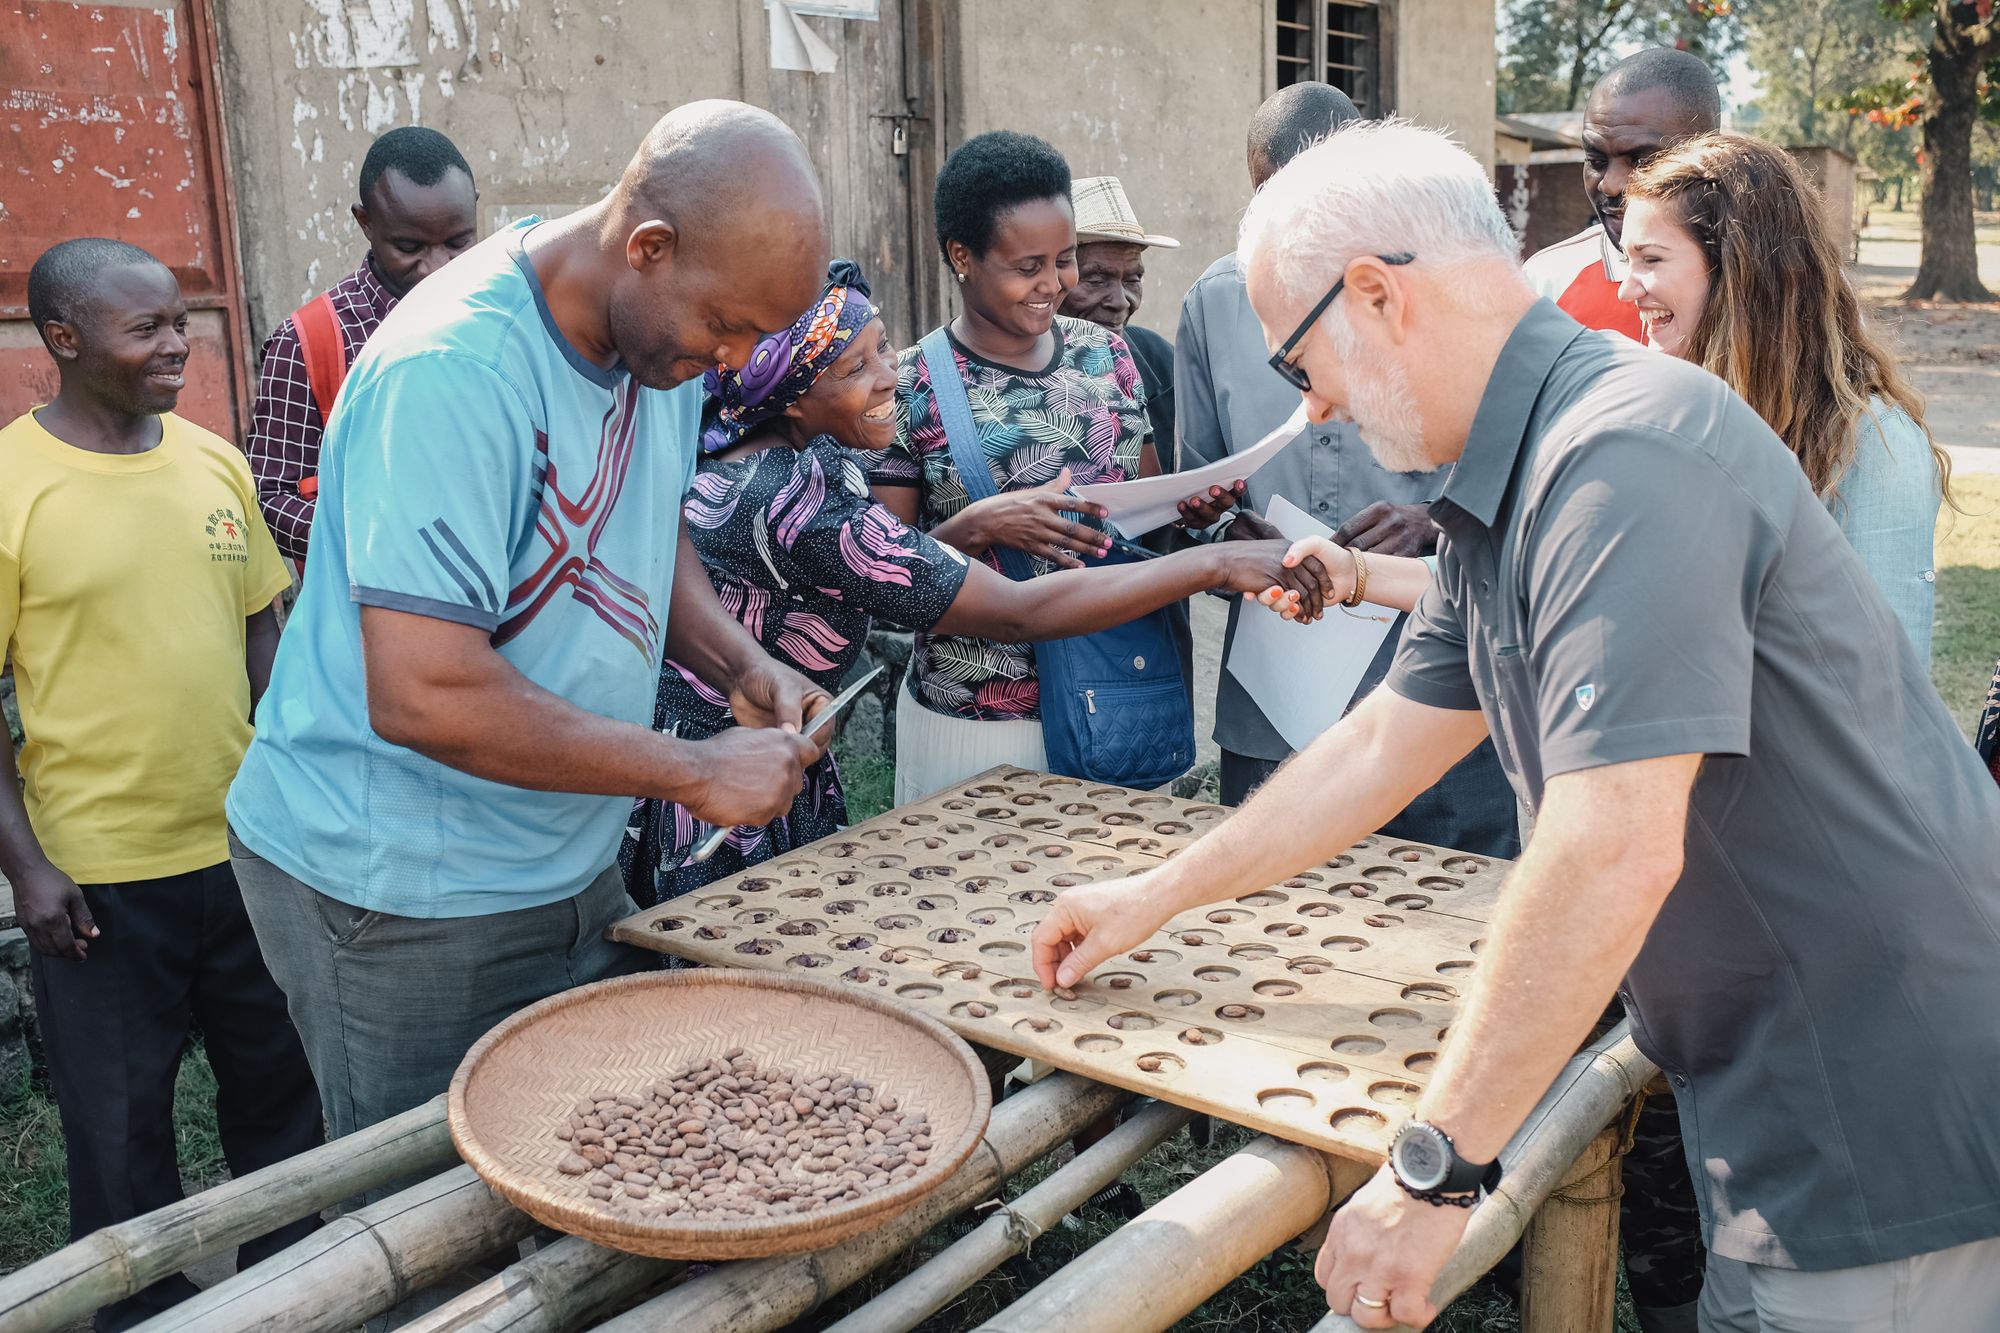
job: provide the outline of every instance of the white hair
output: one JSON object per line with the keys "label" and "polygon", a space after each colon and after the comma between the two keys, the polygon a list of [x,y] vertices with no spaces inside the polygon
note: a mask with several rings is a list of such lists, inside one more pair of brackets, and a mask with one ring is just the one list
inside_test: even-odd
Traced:
{"label": "white hair", "polygon": [[1275,173],[1249,204],[1239,231],[1238,269],[1247,274],[1254,265],[1267,265],[1275,287],[1291,302],[1314,303],[1358,255],[1412,252],[1420,265],[1447,265],[1498,259],[1518,263],[1518,243],[1480,163],[1441,131],[1393,119],[1356,122],[1334,131]]}

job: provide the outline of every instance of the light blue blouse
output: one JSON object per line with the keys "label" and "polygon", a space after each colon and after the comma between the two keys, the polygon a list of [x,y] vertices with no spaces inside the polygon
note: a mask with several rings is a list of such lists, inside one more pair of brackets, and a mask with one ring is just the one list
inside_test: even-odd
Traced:
{"label": "light blue blouse", "polygon": [[1906,630],[1923,663],[1930,662],[1933,621],[1935,580],[1933,538],[1942,496],[1937,465],[1926,432],[1902,409],[1873,396],[1858,425],[1855,459],[1826,504]]}

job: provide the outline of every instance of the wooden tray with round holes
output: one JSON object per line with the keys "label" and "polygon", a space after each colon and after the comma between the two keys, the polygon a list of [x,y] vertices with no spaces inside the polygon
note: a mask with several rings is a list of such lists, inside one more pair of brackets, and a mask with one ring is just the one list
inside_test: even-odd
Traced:
{"label": "wooden tray with round holes", "polygon": [[831,977],[857,992],[893,998],[947,1023],[967,1038],[1355,1159],[1380,1159],[1396,1115],[1420,1093],[1458,1008],[1510,862],[1376,836],[1286,882],[1174,918],[1148,946],[1111,960],[1064,1001],[1033,980],[1027,938],[1061,888],[1091,880],[1120,878],[1175,854],[1228,814],[1222,807],[1003,767],[618,923],[612,938],[709,964]]}
{"label": "wooden tray with round holes", "polygon": [[[538,1221],[611,1248],[662,1258],[721,1260],[794,1253],[832,1246],[913,1206],[963,1164],[985,1132],[992,1106],[988,1079],[974,1052],[945,1026],[911,1007],[833,980],[736,969],[691,969],[641,974],[583,986],[532,1005],[492,1029],[469,1051],[448,1087],[448,1122],[457,1151],[497,1192]],[[933,1146],[926,1164],[907,1180],[801,1216],[748,1219],[639,1218],[610,1212],[588,1196],[583,1178],[564,1176],[555,1167],[569,1147],[554,1136],[578,1098],[598,1088],[640,1093],[655,1080],[740,1045],[766,1070],[856,1075],[929,1117]]]}

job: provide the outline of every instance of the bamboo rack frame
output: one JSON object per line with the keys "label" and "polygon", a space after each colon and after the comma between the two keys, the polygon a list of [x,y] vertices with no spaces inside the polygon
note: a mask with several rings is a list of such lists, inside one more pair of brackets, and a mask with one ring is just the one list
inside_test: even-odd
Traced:
{"label": "bamboo rack frame", "polygon": [[[1532,1247],[1539,1238],[1530,1232],[1538,1211],[1556,1190],[1593,1173],[1586,1152],[1606,1133],[1605,1126],[1659,1071],[1633,1044],[1627,1022],[1621,1022],[1571,1060],[1502,1153],[1503,1178],[1498,1190],[1475,1210],[1462,1241],[1431,1290],[1431,1299],[1441,1309],[1489,1271],[1525,1233]],[[1525,1333],[1559,1328],[1608,1326],[1608,1314],[1594,1324],[1557,1322],[1565,1317],[1560,1299],[1546,1288],[1557,1278],[1545,1269],[1539,1289],[1531,1285],[1527,1304],[1541,1308],[1522,1311]],[[1610,1224],[1608,1254],[1586,1268],[1609,1270],[1609,1260],[1616,1255],[1616,1195],[1607,1189]],[[1310,1333],[1362,1333],[1349,1317],[1328,1314]],[[1529,1268],[1531,1279],[1537,1270],[1531,1257]],[[1563,1277],[1574,1280],[1574,1267]]]}
{"label": "bamboo rack frame", "polygon": [[1050,1228],[1192,1120],[1194,1111],[1157,1101],[1143,1109],[966,1236],[860,1308],[825,1329],[822,1333],[907,1333],[1008,1258],[1025,1250],[1036,1236]]}
{"label": "bamboo rack frame", "polygon": [[419,1107],[294,1158],[209,1189],[163,1209],[104,1229],[0,1279],[0,1333],[47,1333],[188,1266],[352,1197],[412,1175],[441,1169],[457,1162],[445,1124],[443,1095]]}

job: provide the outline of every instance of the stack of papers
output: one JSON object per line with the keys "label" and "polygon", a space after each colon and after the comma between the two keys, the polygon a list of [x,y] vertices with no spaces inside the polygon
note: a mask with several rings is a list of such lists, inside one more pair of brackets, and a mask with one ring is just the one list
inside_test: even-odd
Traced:
{"label": "stack of papers", "polygon": [[[1246,597],[1226,666],[1293,750],[1301,750],[1340,719],[1352,701],[1358,685],[1401,613],[1366,601],[1355,607],[1330,606],[1321,620],[1308,624],[1293,622]],[[1266,516],[1289,541],[1312,535],[1330,536],[1332,531],[1284,499],[1276,497]]]}
{"label": "stack of papers", "polygon": [[1202,468],[1115,483],[1073,485],[1072,494],[1107,508],[1109,521],[1127,538],[1136,538],[1179,519],[1179,502],[1199,494],[1204,496],[1212,485],[1228,489],[1240,480],[1248,480],[1305,430],[1308,423],[1304,402],[1292,416],[1249,449]]}

